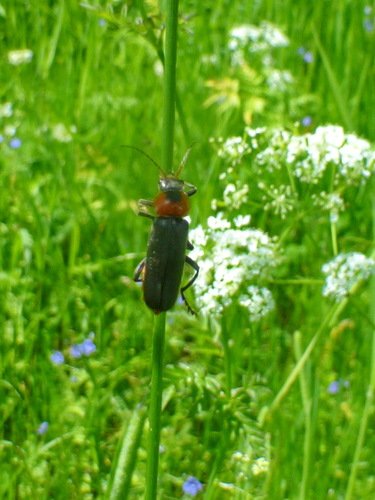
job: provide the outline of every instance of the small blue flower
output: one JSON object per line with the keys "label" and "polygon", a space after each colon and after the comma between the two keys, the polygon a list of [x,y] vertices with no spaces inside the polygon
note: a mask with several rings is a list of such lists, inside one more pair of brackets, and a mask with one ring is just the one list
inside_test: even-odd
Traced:
{"label": "small blue flower", "polygon": [[363,24],[365,31],[370,32],[374,31],[374,25],[373,21],[369,19],[365,19],[363,22]]}
{"label": "small blue flower", "polygon": [[371,15],[372,11],[372,7],[370,6],[365,6],[364,9],[364,14],[368,16]]}
{"label": "small blue flower", "polygon": [[301,122],[302,126],[307,127],[309,127],[312,123],[312,117],[310,116],[305,116],[305,117],[301,119]]}
{"label": "small blue flower", "polygon": [[327,388],[327,392],[330,394],[336,394],[338,393],[340,389],[340,385],[339,381],[334,381],[330,383]]}
{"label": "small blue flower", "polygon": [[337,394],[343,388],[348,388],[350,387],[350,383],[348,380],[340,379],[330,383],[327,388],[327,392],[330,394]]}
{"label": "small blue flower", "polygon": [[193,476],[189,476],[185,481],[182,486],[183,492],[191,496],[195,496],[196,495],[202,490],[203,486],[201,482]]}
{"label": "small blue flower", "polygon": [[62,352],[58,351],[54,351],[51,355],[50,358],[51,362],[56,365],[62,365],[64,362],[64,356]]}
{"label": "small blue flower", "polygon": [[312,63],[314,59],[313,55],[310,51],[306,51],[303,57],[304,62],[308,64]]}
{"label": "small blue flower", "polygon": [[83,355],[88,356],[89,356],[96,351],[96,346],[92,339],[90,338],[86,339],[80,344],[81,351]]}
{"label": "small blue flower", "polygon": [[85,339],[82,343],[72,345],[70,349],[70,353],[73,358],[79,358],[83,356],[89,356],[97,350],[96,346],[92,339],[92,335],[90,334],[89,338]]}
{"label": "small blue flower", "polygon": [[36,432],[37,432],[38,435],[43,435],[47,432],[49,427],[49,423],[47,421],[43,421],[39,426]]}
{"label": "small blue flower", "polygon": [[9,143],[10,147],[14,149],[17,149],[21,147],[22,143],[21,139],[15,137],[11,139]]}
{"label": "small blue flower", "polygon": [[107,25],[107,21],[104,19],[100,18],[98,21],[98,25],[101,27],[105,27]]}
{"label": "small blue flower", "polygon": [[4,140],[4,137],[0,134],[0,142],[1,144]]}
{"label": "small blue flower", "polygon": [[309,64],[309,63],[313,62],[314,58],[313,54],[309,51],[307,51],[304,47],[300,47],[299,49],[298,47],[297,53],[301,56],[305,63]]}
{"label": "small blue flower", "polygon": [[80,358],[82,355],[81,349],[81,345],[79,344],[75,344],[70,347],[70,353],[73,358]]}

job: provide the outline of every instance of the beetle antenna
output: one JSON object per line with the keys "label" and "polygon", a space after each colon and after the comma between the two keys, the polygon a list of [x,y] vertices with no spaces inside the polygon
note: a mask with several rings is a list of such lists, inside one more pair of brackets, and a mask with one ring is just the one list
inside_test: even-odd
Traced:
{"label": "beetle antenna", "polygon": [[198,141],[194,141],[188,148],[181,161],[179,166],[174,174],[176,177],[177,178],[178,178],[182,171],[187,161],[190,154],[192,148],[197,142]]}
{"label": "beetle antenna", "polygon": [[123,147],[134,150],[144,155],[149,160],[158,168],[161,173],[163,177],[166,177],[166,173],[154,159],[144,151],[141,149],[135,146],[129,145],[122,145],[122,147]]}

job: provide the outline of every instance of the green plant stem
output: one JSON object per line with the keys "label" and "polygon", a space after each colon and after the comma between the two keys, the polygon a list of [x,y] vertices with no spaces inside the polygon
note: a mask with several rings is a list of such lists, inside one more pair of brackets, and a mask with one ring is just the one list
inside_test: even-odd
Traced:
{"label": "green plant stem", "polygon": [[233,368],[232,357],[233,359],[230,340],[228,333],[227,324],[223,315],[221,326],[221,334],[223,346],[224,356],[224,366],[226,377],[226,384],[227,396],[230,397],[231,391],[233,387]]}
{"label": "green plant stem", "polygon": [[[354,490],[356,478],[360,462],[361,453],[362,451],[369,419],[369,418],[373,410],[375,387],[375,330],[373,327],[372,334],[372,346],[370,356],[370,364],[371,368],[370,373],[370,378],[366,394],[366,398],[360,424],[349,478],[345,498],[345,500],[351,500],[354,496]],[[371,324],[375,325],[375,275],[373,274],[371,278],[370,299],[370,312]],[[375,245],[375,202],[373,199],[372,208],[373,234],[373,240]]]}
{"label": "green plant stem", "polygon": [[144,425],[146,413],[144,407],[138,406],[133,412],[130,421],[124,422],[123,435],[119,447],[112,471],[108,487],[106,498],[110,500],[119,500],[127,499],[130,492],[132,475],[135,467],[137,453],[139,446]]}
{"label": "green plant stem", "polygon": [[338,251],[337,234],[337,228],[336,223],[331,222],[331,233],[332,245],[333,255],[336,256],[338,255]]}
{"label": "green plant stem", "polygon": [[346,129],[351,130],[353,129],[352,119],[348,110],[349,108],[347,100],[344,96],[334,70],[330,61],[327,53],[318,35],[318,31],[313,26],[312,34],[324,67],[330,87],[331,87],[332,93],[337,105],[337,108],[340,113]]}
{"label": "green plant stem", "polygon": [[147,461],[145,500],[156,500],[157,490],[158,467],[160,438],[161,417],[163,370],[166,312],[159,315],[155,316],[154,323],[152,361],[152,366],[151,387],[149,413],[149,435]]}
{"label": "green plant stem", "polygon": [[[312,400],[308,381],[307,366],[300,373],[299,377],[301,394],[304,414],[305,428],[303,458],[303,468],[300,493],[299,498],[304,499],[308,497],[310,482],[309,480],[311,471],[312,459],[313,428],[312,423]],[[301,334],[298,330],[294,336],[294,349],[297,362],[302,356],[302,343]]]}
{"label": "green plant stem", "polygon": [[[146,485],[145,500],[156,500],[157,492],[157,487],[159,452],[161,420],[162,388],[163,374],[163,361],[165,334],[166,312],[155,317],[153,338],[151,393],[150,398],[149,421],[150,428],[149,432],[148,457],[146,476]],[[162,144],[162,165],[166,172],[171,172],[173,168],[173,157],[175,112],[176,78],[177,37],[178,15],[178,0],[166,0],[166,23],[164,67],[164,92],[163,115]]]}
{"label": "green plant stem", "polygon": [[166,24],[164,68],[164,92],[163,115],[162,144],[161,159],[162,157],[162,167],[168,172],[173,171],[173,156],[174,136],[175,114],[176,88],[176,67],[177,45],[178,9],[178,0],[167,0],[166,5]]}

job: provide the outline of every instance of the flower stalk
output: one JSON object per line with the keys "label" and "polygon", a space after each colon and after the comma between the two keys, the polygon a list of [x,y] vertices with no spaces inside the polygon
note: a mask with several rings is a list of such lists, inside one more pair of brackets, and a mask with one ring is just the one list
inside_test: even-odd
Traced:
{"label": "flower stalk", "polygon": [[[163,366],[165,335],[166,313],[155,316],[153,338],[151,387],[149,417],[149,436],[147,462],[145,500],[153,500],[157,499],[157,487],[159,456],[161,421],[163,380]],[[166,0],[166,22],[164,68],[164,97],[163,114],[162,145],[161,156],[163,169],[167,172],[173,172],[173,158],[176,88],[177,31],[178,21],[178,0]]]}

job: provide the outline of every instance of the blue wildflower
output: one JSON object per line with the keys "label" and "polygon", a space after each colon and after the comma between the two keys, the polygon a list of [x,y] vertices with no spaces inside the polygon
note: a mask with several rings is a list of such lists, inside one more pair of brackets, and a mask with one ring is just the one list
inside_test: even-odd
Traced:
{"label": "blue wildflower", "polygon": [[309,63],[313,62],[314,58],[313,54],[309,51],[307,51],[304,47],[300,47],[299,49],[298,47],[297,53],[301,56],[305,63],[309,64]]}
{"label": "blue wildflower", "polygon": [[81,343],[72,345],[70,349],[70,353],[73,358],[79,358],[83,356],[89,356],[96,351],[97,348],[90,335],[90,337],[86,339]]}
{"label": "blue wildflower", "polygon": [[54,351],[51,355],[50,358],[51,362],[56,365],[60,365],[64,363],[64,356],[62,352],[58,351]]}
{"label": "blue wildflower", "polygon": [[79,344],[75,344],[70,347],[70,353],[73,358],[80,358],[82,355],[81,349],[81,345]]}
{"label": "blue wildflower", "polygon": [[333,381],[328,385],[327,390],[327,392],[330,394],[336,394],[338,393],[340,389],[340,385],[339,381]]}
{"label": "blue wildflower", "polygon": [[43,421],[39,426],[36,432],[37,432],[38,435],[43,435],[47,432],[49,427],[49,423],[47,421]]}
{"label": "blue wildflower", "polygon": [[370,32],[374,31],[374,25],[373,21],[369,19],[365,19],[363,22],[363,24],[365,31]]}
{"label": "blue wildflower", "polygon": [[343,388],[349,388],[350,384],[350,383],[348,380],[340,379],[330,383],[327,388],[327,392],[330,394],[336,394]]}
{"label": "blue wildflower", "polygon": [[306,51],[303,57],[304,62],[308,64],[312,62],[313,62],[314,58],[312,53],[310,51]]}
{"label": "blue wildflower", "polygon": [[90,338],[86,339],[80,344],[82,354],[86,356],[89,356],[96,351],[96,346],[92,339]]}
{"label": "blue wildflower", "polygon": [[1,144],[4,140],[4,137],[0,134],[0,142]]}
{"label": "blue wildflower", "polygon": [[302,126],[307,127],[309,127],[312,123],[312,117],[310,116],[305,116],[305,117],[301,119],[301,122]]}
{"label": "blue wildflower", "polygon": [[105,27],[107,24],[106,20],[101,18],[98,21],[98,25],[101,27]]}
{"label": "blue wildflower", "polygon": [[195,496],[196,495],[202,490],[203,486],[201,482],[196,478],[192,476],[189,476],[185,481],[182,486],[183,492],[191,496]]}
{"label": "blue wildflower", "polygon": [[21,147],[22,143],[21,139],[15,137],[11,139],[9,143],[10,147],[14,149],[17,149]]}

